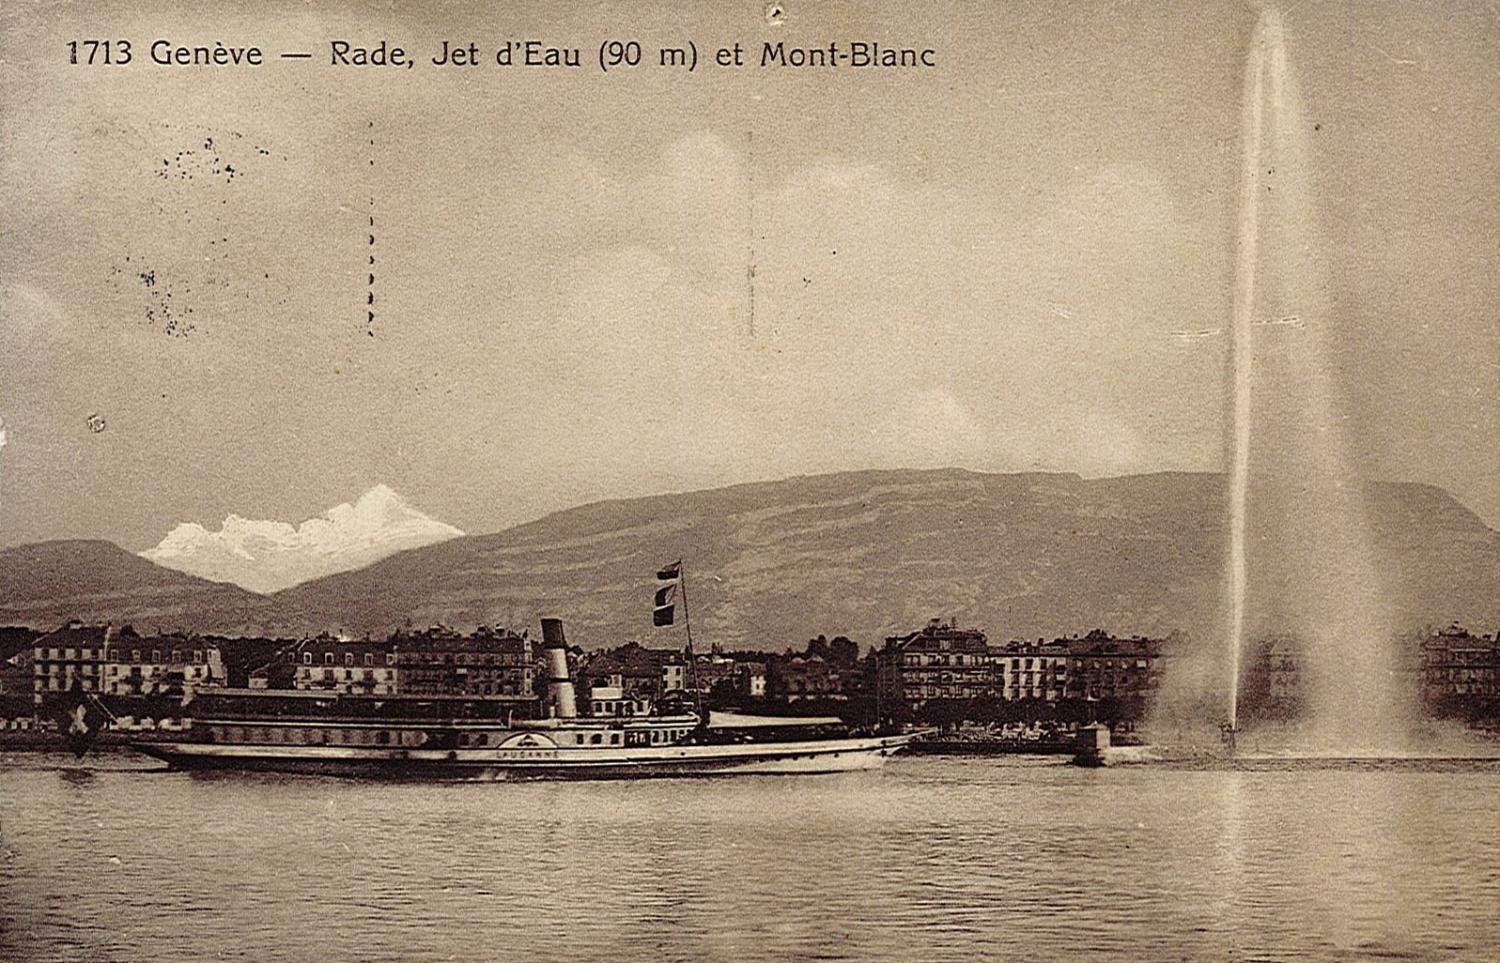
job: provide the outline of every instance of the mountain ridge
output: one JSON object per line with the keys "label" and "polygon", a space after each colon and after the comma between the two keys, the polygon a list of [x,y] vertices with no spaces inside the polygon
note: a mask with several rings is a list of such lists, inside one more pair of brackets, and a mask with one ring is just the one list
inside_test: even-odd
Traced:
{"label": "mountain ridge", "polygon": [[[542,614],[564,617],[572,640],[592,647],[635,638],[648,645],[681,646],[682,628],[653,629],[648,612],[653,573],[662,563],[684,557],[694,641],[702,646],[781,648],[821,632],[847,635],[867,645],[941,614],[986,629],[996,641],[1083,632],[1098,625],[1120,634],[1163,634],[1174,629],[1206,637],[1219,631],[1227,512],[1223,475],[1182,471],[1089,480],[1071,473],[990,474],[959,469],[894,469],[828,474],[583,504],[491,534],[471,535],[400,552],[359,569],[318,578],[267,596],[242,597],[201,586],[168,585],[172,615],[184,617],[183,597],[203,605],[192,614],[199,630],[297,634],[325,629],[379,633],[406,623],[533,625]],[[1383,481],[1369,486],[1373,545],[1389,576],[1394,615],[1404,624],[1467,621],[1483,627],[1500,620],[1500,537],[1441,487]],[[0,620],[13,619],[27,607],[0,588]],[[126,611],[142,611],[143,590],[120,600]],[[92,611],[116,618],[109,604],[94,604]]]}

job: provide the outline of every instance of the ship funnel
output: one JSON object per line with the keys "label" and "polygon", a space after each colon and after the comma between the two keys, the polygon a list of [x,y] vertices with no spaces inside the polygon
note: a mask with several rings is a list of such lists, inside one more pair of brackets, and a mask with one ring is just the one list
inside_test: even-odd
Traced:
{"label": "ship funnel", "polygon": [[576,698],[567,663],[567,649],[561,620],[553,618],[542,618],[541,623],[548,670],[548,697],[553,713],[557,718],[572,719],[577,717]]}

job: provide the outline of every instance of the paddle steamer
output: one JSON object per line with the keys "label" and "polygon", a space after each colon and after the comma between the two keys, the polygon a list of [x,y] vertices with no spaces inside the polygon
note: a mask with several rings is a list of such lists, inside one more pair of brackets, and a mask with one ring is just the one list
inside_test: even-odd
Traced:
{"label": "paddle steamer", "polygon": [[329,693],[239,690],[199,696],[189,708],[192,716],[182,730],[132,742],[136,750],[183,769],[248,769],[298,773],[428,779],[595,778],[820,773],[877,768],[907,743],[909,736],[855,735],[836,718],[772,718],[681,710],[643,716],[587,717],[578,714],[561,621],[542,619],[548,677],[544,718],[518,719],[514,702],[456,697],[353,696]]}

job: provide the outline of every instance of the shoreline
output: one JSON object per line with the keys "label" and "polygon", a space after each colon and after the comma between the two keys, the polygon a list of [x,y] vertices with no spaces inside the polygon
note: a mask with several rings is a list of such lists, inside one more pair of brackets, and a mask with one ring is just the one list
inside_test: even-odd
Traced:
{"label": "shoreline", "polygon": [[[23,731],[0,732],[0,753],[22,753],[27,752],[50,753],[71,753],[66,738],[59,733],[51,731]],[[89,749],[87,753],[128,753],[130,737],[113,733],[104,733],[99,736]]]}

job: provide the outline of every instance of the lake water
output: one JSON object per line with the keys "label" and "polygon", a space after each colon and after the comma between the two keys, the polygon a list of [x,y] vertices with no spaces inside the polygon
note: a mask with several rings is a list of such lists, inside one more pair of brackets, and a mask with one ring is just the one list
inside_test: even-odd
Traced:
{"label": "lake water", "polygon": [[127,756],[92,758],[78,771],[70,758],[31,755],[0,759],[0,960],[607,960],[1336,959],[1500,960],[1500,766],[1483,764],[1208,771],[1163,767],[1080,770],[1049,759],[898,757],[882,773],[605,783],[377,784],[328,779],[126,771]]}

